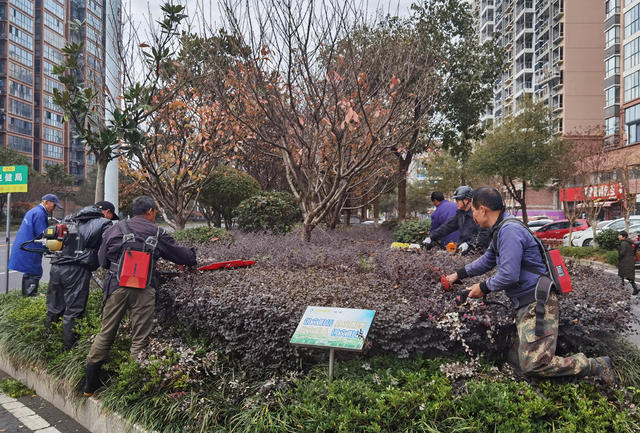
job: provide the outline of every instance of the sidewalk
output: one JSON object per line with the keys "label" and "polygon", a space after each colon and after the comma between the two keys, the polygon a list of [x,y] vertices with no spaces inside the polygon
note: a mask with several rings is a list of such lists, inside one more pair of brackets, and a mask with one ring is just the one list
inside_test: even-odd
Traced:
{"label": "sidewalk", "polygon": [[[30,432],[45,433],[89,433],[89,431],[54,407],[49,403],[38,396],[27,396],[16,399],[8,396],[0,391],[0,433],[26,433]],[[0,369],[0,381],[11,377]]]}

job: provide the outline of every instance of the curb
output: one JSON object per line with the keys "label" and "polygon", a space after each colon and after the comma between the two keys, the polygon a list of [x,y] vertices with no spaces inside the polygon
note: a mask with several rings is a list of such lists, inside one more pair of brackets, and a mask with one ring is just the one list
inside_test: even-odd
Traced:
{"label": "curb", "polygon": [[75,392],[72,386],[58,379],[53,378],[46,373],[29,368],[17,368],[18,362],[10,360],[4,353],[0,352],[0,368],[8,374],[36,391],[37,395],[46,400],[58,409],[73,419],[85,428],[93,433],[112,433],[117,432],[150,433],[140,426],[131,423],[119,415],[104,409],[100,401],[93,397],[76,400],[67,397]]}

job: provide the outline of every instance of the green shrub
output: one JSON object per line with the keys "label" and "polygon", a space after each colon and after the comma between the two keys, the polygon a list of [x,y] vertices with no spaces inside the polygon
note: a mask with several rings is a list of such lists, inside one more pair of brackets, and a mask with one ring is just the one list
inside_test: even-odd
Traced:
{"label": "green shrub", "polygon": [[606,250],[616,250],[619,245],[618,235],[618,231],[610,229],[606,229],[597,234],[596,233],[595,241],[599,248]]}
{"label": "green shrub", "polygon": [[606,263],[616,266],[618,265],[618,251],[614,251],[608,250],[602,252],[602,257]]}
{"label": "green shrub", "polygon": [[414,243],[418,243],[425,239],[428,235],[430,224],[430,219],[425,219],[421,220],[409,220],[397,225],[393,230],[394,239],[399,242]]}
{"label": "green shrub", "polygon": [[34,395],[35,391],[31,389],[17,380],[13,379],[5,379],[0,382],[0,389],[4,393],[8,395],[13,398],[17,398],[30,395]]}
{"label": "green shrub", "polygon": [[210,215],[215,212],[219,218],[223,218],[227,229],[232,228],[232,220],[233,212],[239,205],[244,200],[251,197],[261,191],[260,185],[255,179],[245,172],[228,166],[223,166],[215,169],[209,176],[209,180],[201,192],[199,200],[200,205],[204,208],[208,208],[209,212],[204,213]]}
{"label": "green shrub", "polygon": [[284,192],[264,192],[243,201],[236,209],[234,213],[236,217],[238,226],[241,230],[250,232],[255,231],[269,231],[275,233],[286,233],[290,231],[295,223],[301,221],[301,213],[298,204],[292,194]]}
{"label": "green shrub", "polygon": [[576,258],[581,259],[592,257],[596,254],[596,250],[591,247],[573,247],[563,246],[558,248],[563,256],[572,257]]}
{"label": "green shrub", "polygon": [[205,226],[201,226],[193,228],[189,228],[175,232],[174,238],[179,241],[185,241],[204,242],[211,241],[216,239],[226,244],[234,241],[233,235],[224,229]]}

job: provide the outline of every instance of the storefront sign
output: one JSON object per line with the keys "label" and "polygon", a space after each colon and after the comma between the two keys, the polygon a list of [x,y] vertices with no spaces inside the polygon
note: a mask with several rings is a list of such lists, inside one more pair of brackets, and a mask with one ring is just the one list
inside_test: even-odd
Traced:
{"label": "storefront sign", "polygon": [[24,165],[18,165],[16,166],[0,166],[0,193],[23,192],[28,192],[28,166]]}
{"label": "storefront sign", "polygon": [[375,310],[366,310],[328,307],[308,306],[290,341],[291,344],[315,347],[324,347],[357,351],[361,351],[375,314]]}
{"label": "storefront sign", "polygon": [[621,183],[613,183],[611,184],[606,184],[594,185],[586,187],[580,187],[560,189],[559,196],[560,201],[568,201],[570,202],[584,200],[585,194],[589,200],[620,200],[624,195],[624,189]]}

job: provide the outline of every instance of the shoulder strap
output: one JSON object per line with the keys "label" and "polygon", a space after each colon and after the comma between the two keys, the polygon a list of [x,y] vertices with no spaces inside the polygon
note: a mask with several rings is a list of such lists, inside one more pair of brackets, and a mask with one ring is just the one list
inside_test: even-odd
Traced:
{"label": "shoulder strap", "polygon": [[123,235],[123,243],[135,241],[135,235],[131,232],[127,223],[126,220],[121,220],[117,225],[119,229]]}
{"label": "shoulder strap", "polygon": [[[536,236],[524,222],[518,219],[514,218],[510,218],[505,220],[500,223],[493,234],[492,238],[492,242],[494,250],[496,256],[500,255],[499,254],[497,246],[497,241],[498,233],[503,225],[510,222],[515,222],[526,228],[533,238],[537,245],[539,249],[543,263],[547,266],[545,258],[545,254],[547,253],[548,249],[544,244],[541,239]],[[523,262],[521,267],[525,270],[532,273],[539,275],[546,275],[546,273],[542,273],[534,269],[532,265],[528,263]]]}

